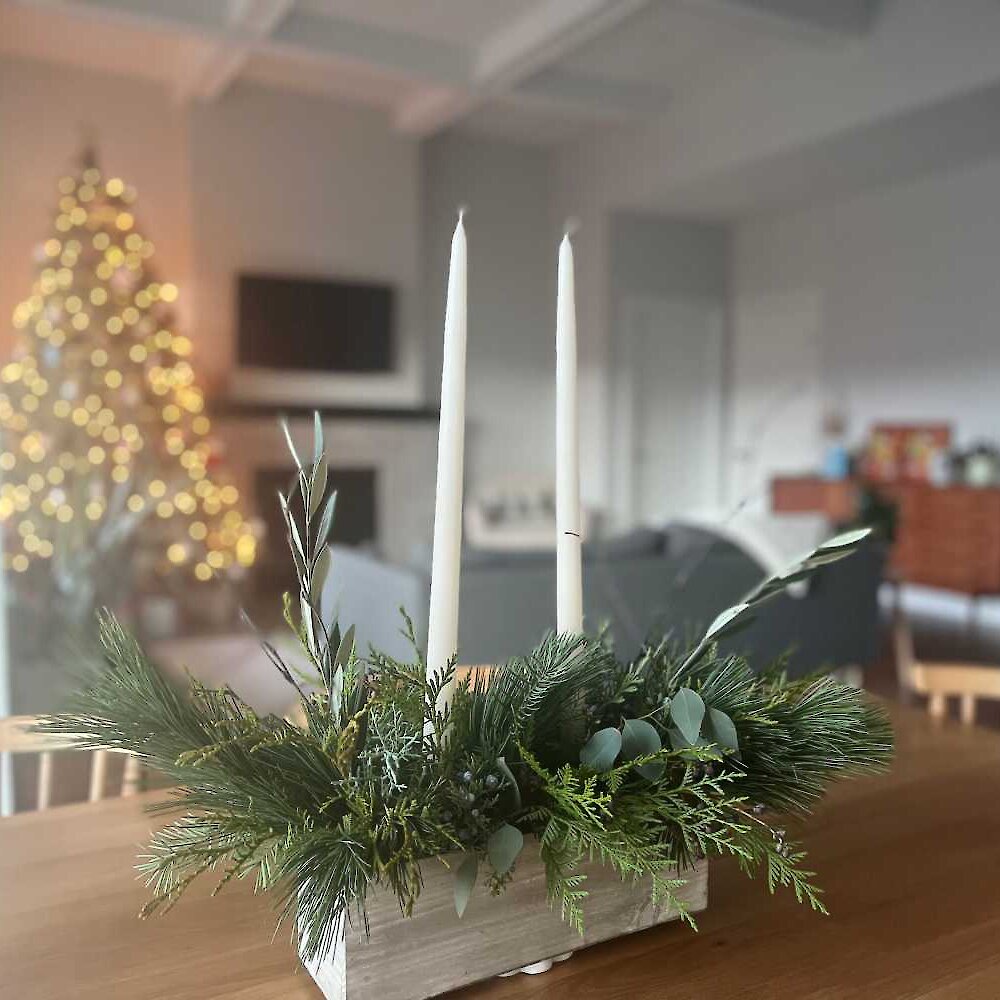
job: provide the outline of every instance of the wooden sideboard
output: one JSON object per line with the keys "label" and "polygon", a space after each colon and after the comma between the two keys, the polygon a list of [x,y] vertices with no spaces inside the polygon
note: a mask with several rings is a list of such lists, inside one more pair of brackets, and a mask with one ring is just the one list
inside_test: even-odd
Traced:
{"label": "wooden sideboard", "polygon": [[[976,595],[1000,593],[1000,488],[978,488],[963,486],[939,487],[923,483],[899,482],[890,484],[868,484],[897,507],[896,539],[890,559],[891,572],[900,580]],[[862,482],[855,480],[832,481],[808,477],[779,477],[772,481],[772,510],[782,513],[809,511],[823,513],[834,523],[850,522],[856,514]]]}
{"label": "wooden sideboard", "polygon": [[830,480],[815,476],[775,477],[771,483],[772,510],[777,513],[822,513],[833,525],[849,522],[855,518],[858,506],[858,483],[853,480]]}

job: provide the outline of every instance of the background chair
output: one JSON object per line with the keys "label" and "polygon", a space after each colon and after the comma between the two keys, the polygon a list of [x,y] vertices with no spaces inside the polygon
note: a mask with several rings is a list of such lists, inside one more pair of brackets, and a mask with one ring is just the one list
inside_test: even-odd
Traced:
{"label": "background chair", "polygon": [[[0,720],[0,753],[25,754],[39,754],[36,793],[36,809],[40,811],[49,808],[52,798],[54,766],[54,756],[57,751],[76,750],[69,739],[32,731],[39,718],[32,716],[11,716]],[[91,754],[88,800],[93,802],[103,799],[107,783],[108,751],[96,751]],[[134,795],[139,789],[142,768],[137,758],[128,755],[125,761],[119,794],[126,796]]]}
{"label": "background chair", "polygon": [[935,718],[946,717],[948,709],[948,697],[958,697],[960,719],[964,725],[974,725],[977,699],[1000,700],[1000,665],[994,666],[975,663],[946,661],[922,662],[915,657],[911,630],[902,610],[896,610],[893,631],[897,676],[901,694],[913,693],[928,696],[928,713]]}

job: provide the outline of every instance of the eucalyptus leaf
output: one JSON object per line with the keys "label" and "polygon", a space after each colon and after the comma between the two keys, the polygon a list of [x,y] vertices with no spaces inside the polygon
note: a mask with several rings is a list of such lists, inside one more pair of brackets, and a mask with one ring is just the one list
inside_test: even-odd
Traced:
{"label": "eucalyptus leaf", "polygon": [[479,862],[477,854],[466,854],[456,872],[454,883],[454,899],[456,912],[459,917],[463,916],[475,886],[478,873]]}
{"label": "eucalyptus leaf", "polygon": [[334,520],[337,498],[337,491],[335,490],[330,493],[327,499],[320,518],[316,532],[316,546],[322,546],[327,542]]}
{"label": "eucalyptus leaf", "polygon": [[622,747],[622,733],[616,728],[610,727],[598,731],[592,736],[580,751],[580,762],[595,772],[605,772],[611,770]]}
{"label": "eucalyptus leaf", "polygon": [[315,655],[319,653],[319,646],[317,640],[313,609],[309,601],[304,597],[300,597],[300,606],[301,620],[305,630],[310,651]]}
{"label": "eucalyptus leaf", "polygon": [[294,547],[293,555],[297,554],[300,558],[303,565],[305,565],[305,550],[303,546],[298,528],[293,514],[289,507],[287,500],[281,492],[278,493],[279,500],[289,533],[289,539]]}
{"label": "eucalyptus leaf", "polygon": [[848,556],[853,555],[854,549],[837,549],[839,550],[820,551],[816,551],[805,558],[802,563],[802,568],[811,572],[822,566],[838,562]]}
{"label": "eucalyptus leaf", "polygon": [[672,749],[676,751],[690,749],[698,745],[696,741],[689,741],[681,731],[676,727],[670,727],[667,732],[668,738]]}
{"label": "eucalyptus leaf", "polygon": [[656,753],[662,748],[662,742],[658,731],[647,721],[640,719],[627,719],[624,724],[622,732],[621,759],[625,762]]}
{"label": "eucalyptus leaf", "polygon": [[314,602],[318,605],[332,563],[332,559],[329,547],[324,544],[318,554],[314,564],[311,583],[311,596]]}
{"label": "eucalyptus leaf", "polygon": [[518,784],[513,773],[506,762],[505,757],[498,757],[496,761],[497,768],[501,773],[505,779],[513,800],[514,809],[519,810],[522,805],[522,800]]}
{"label": "eucalyptus leaf", "polygon": [[505,823],[498,828],[490,837],[487,844],[487,853],[491,863],[497,874],[502,875],[510,871],[517,857],[523,848],[524,838],[520,830],[513,826]]}
{"label": "eucalyptus leaf", "polygon": [[856,546],[862,541],[870,535],[872,531],[872,527],[864,527],[866,528],[857,529],[842,533],[826,541],[819,546],[817,551],[824,551]]}
{"label": "eucalyptus leaf", "polygon": [[350,656],[353,651],[355,639],[355,626],[351,625],[343,636],[336,654],[334,664],[338,667],[346,666],[349,662]]}
{"label": "eucalyptus leaf", "polygon": [[[854,550],[842,550],[828,553],[811,553],[777,574],[762,581],[757,587],[744,597],[744,603],[753,608],[787,591],[792,585],[809,579],[819,567],[839,560],[850,554]],[[750,623],[753,618],[747,618],[739,627]]]}
{"label": "eucalyptus leaf", "polygon": [[[307,474],[304,468],[298,472],[297,478],[298,488],[301,493],[303,500],[303,505],[305,506],[307,497],[309,493],[309,486],[311,479]],[[289,499],[294,498],[295,489],[294,486],[290,492]]]}
{"label": "eucalyptus leaf", "polygon": [[286,418],[281,418],[280,425],[285,437],[288,448],[297,468],[301,470],[303,466],[301,460],[295,447],[292,438]]}
{"label": "eucalyptus leaf", "polygon": [[735,725],[727,714],[715,708],[708,708],[708,715],[709,726],[714,742],[735,752],[739,751],[738,737]]}
{"label": "eucalyptus leaf", "polygon": [[751,607],[755,607],[785,591],[791,584],[807,578],[811,575],[812,570],[806,561],[810,556],[804,556],[799,560],[790,564],[781,571],[765,579],[744,598],[743,602]]}
{"label": "eucalyptus leaf", "polygon": [[[694,741],[689,741],[683,733],[677,727],[672,727],[667,730],[667,735],[672,749],[676,751],[707,748],[712,745],[710,741],[702,737]],[[712,753],[712,759],[721,759],[721,755],[717,753]]]}
{"label": "eucalyptus leaf", "polygon": [[313,517],[323,500],[326,488],[328,476],[328,464],[325,457],[321,455],[313,466],[310,485],[310,503],[309,518]]}
{"label": "eucalyptus leaf", "polygon": [[324,454],[324,437],[321,419],[319,411],[314,411],[313,415],[314,429],[314,465],[319,464]]}
{"label": "eucalyptus leaf", "polygon": [[344,671],[342,666],[337,666],[333,672],[332,678],[329,685],[330,711],[332,715],[338,716],[341,710],[343,697],[344,679]]}
{"label": "eucalyptus leaf", "polygon": [[676,727],[683,735],[691,746],[697,743],[705,713],[705,704],[699,694],[686,686],[677,691],[671,702],[670,709],[670,717]]}
{"label": "eucalyptus leaf", "polygon": [[[754,606],[783,592],[789,585],[808,578],[819,567],[836,562],[854,553],[859,543],[871,534],[871,528],[863,528],[843,533],[830,539],[788,566],[783,571],[768,578],[760,583],[744,600],[747,605]],[[741,624],[748,623],[749,619],[744,619]]]}
{"label": "eucalyptus leaf", "polygon": [[792,584],[808,578],[811,574],[811,568],[804,563],[799,563],[785,569],[782,573],[770,578],[763,586],[767,590],[783,590]]}
{"label": "eucalyptus leaf", "polygon": [[749,609],[750,603],[741,603],[725,610],[719,614],[706,631],[703,641],[712,641],[737,630],[738,627],[742,627],[741,618]]}
{"label": "eucalyptus leaf", "polygon": [[339,622],[335,621],[334,622],[329,634],[329,646],[335,651],[339,650],[342,636],[341,630],[339,626]]}
{"label": "eucalyptus leaf", "polygon": [[290,531],[287,535],[287,539],[296,569],[297,576],[300,581],[305,579],[306,573],[306,567],[303,555],[301,555],[293,541]]}
{"label": "eucalyptus leaf", "polygon": [[636,766],[635,770],[639,775],[651,781],[657,781],[664,773],[666,769],[665,764],[659,761],[652,761],[645,764]]}

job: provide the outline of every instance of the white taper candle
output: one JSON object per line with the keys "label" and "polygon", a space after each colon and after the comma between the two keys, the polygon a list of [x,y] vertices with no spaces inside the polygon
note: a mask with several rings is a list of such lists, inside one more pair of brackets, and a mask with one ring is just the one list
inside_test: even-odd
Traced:
{"label": "white taper candle", "polygon": [[577,348],[573,251],[568,231],[560,244],[558,262],[556,339],[556,517],[557,539],[557,632],[582,632],[582,573],[579,455],[579,423],[577,381]]}
{"label": "white taper candle", "polygon": [[[441,396],[427,653],[427,675],[444,668],[457,651],[458,637],[459,589],[462,524],[466,361],[467,315],[467,252],[463,216],[460,211],[452,242],[444,332]],[[449,699],[452,691],[448,687],[437,700],[439,710]]]}

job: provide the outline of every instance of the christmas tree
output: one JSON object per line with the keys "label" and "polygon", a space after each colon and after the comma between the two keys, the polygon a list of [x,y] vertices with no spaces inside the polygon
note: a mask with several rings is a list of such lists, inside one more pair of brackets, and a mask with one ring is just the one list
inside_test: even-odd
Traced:
{"label": "christmas tree", "polygon": [[3,565],[43,589],[68,619],[83,623],[99,603],[112,603],[134,576],[128,570],[143,555],[160,574],[187,574],[204,582],[253,564],[256,548],[254,532],[240,511],[237,487],[221,478],[204,397],[191,364],[192,341],[176,331],[172,306],[179,294],[175,284],[157,281],[149,268],[155,247],[137,228],[134,212],[135,191],[119,177],[102,175],[92,154],[85,154],[76,173],[61,179],[53,232],[38,251],[38,274],[29,297],[15,308],[13,322],[18,334],[14,356],[0,371],[0,517],[5,523]]}

